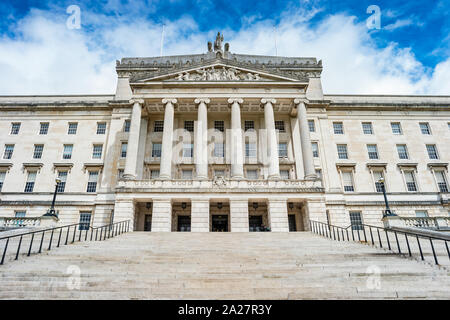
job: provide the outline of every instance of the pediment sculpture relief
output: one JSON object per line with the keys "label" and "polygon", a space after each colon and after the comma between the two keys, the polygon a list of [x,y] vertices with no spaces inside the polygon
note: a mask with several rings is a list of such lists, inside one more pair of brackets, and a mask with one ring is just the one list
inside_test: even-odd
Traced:
{"label": "pediment sculpture relief", "polygon": [[219,67],[219,68],[212,67],[210,68],[203,68],[196,70],[188,72],[182,72],[177,75],[176,80],[181,81],[240,81],[256,81],[263,80],[259,74],[247,72],[243,72],[234,68]]}

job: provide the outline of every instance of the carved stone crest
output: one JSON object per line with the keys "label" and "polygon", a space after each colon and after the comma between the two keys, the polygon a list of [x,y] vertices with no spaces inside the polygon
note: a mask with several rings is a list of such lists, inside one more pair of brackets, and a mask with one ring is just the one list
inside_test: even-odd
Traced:
{"label": "carved stone crest", "polygon": [[215,176],[213,180],[213,186],[216,187],[226,187],[228,183],[227,183],[226,179],[222,176]]}
{"label": "carved stone crest", "polygon": [[257,81],[261,80],[260,75],[256,73],[244,72],[234,68],[218,67],[212,67],[208,68],[203,68],[196,70],[188,72],[182,72],[177,75],[176,80],[181,81],[237,81],[241,80],[248,81]]}

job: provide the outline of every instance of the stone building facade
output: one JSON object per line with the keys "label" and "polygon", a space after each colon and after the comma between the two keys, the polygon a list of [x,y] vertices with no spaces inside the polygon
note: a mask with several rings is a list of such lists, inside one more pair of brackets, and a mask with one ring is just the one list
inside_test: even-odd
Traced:
{"label": "stone building facade", "polygon": [[362,222],[379,226],[385,206],[378,179],[384,177],[391,209],[401,216],[449,216],[448,167],[450,156],[450,96],[323,95],[321,83],[322,62],[315,59],[233,54],[219,36],[214,46],[210,43],[206,54],[146,58],[125,58],[117,62],[118,83],[115,95],[59,96],[0,96],[0,217],[39,217],[45,213],[51,203],[56,177],[61,178],[56,203],[60,224],[87,222],[95,226],[131,218],[134,231],[187,231],[198,232],[221,231],[244,232],[261,230],[262,226],[278,232],[309,230],[309,218],[343,226]]}

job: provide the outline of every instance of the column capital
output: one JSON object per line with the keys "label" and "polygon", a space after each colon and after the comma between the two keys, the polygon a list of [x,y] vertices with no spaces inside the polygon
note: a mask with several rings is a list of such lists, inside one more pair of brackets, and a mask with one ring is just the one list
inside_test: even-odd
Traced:
{"label": "column capital", "polygon": [[229,98],[228,101],[229,104],[233,104],[236,103],[241,104],[245,101],[241,98]]}
{"label": "column capital", "polygon": [[132,104],[138,104],[143,105],[145,103],[144,99],[131,99],[130,102]]}
{"label": "column capital", "polygon": [[177,99],[171,98],[166,98],[162,100],[162,103],[165,105],[169,103],[174,104],[178,103],[177,102]]}
{"label": "column capital", "polygon": [[195,104],[199,104],[201,103],[208,104],[210,103],[210,99],[208,98],[196,98],[194,101]]}
{"label": "column capital", "polygon": [[307,103],[307,99],[297,98],[294,100],[294,104],[297,105],[302,103],[306,104]]}
{"label": "column capital", "polygon": [[276,103],[276,99],[270,98],[262,98],[261,101],[262,105],[263,103],[264,105],[269,103],[274,104]]}

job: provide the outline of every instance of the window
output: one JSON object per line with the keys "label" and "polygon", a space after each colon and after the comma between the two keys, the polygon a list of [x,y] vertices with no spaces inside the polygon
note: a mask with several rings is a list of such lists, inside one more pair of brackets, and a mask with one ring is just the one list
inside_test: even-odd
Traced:
{"label": "window", "polygon": [[124,125],[124,132],[130,132],[131,121],[129,120],[125,120]]}
{"label": "window", "polygon": [[363,122],[362,125],[363,133],[366,134],[370,135],[373,134],[373,130],[372,123],[370,122]]}
{"label": "window", "polygon": [[288,156],[287,149],[287,143],[279,143],[278,146],[278,153],[279,157],[286,157]]}
{"label": "window", "polygon": [[354,190],[353,178],[353,174],[352,171],[343,171],[342,174],[343,183],[344,191],[347,192],[353,192]]}
{"label": "window", "polygon": [[[25,218],[26,214],[26,211],[16,211],[15,214],[15,218]],[[24,226],[24,220],[20,219],[22,220],[16,220],[15,224],[17,225],[15,226]]]}
{"label": "window", "polygon": [[322,179],[322,170],[320,169],[315,169],[315,172],[318,178],[318,179]]}
{"label": "window", "polygon": [[245,156],[249,158],[256,158],[256,143],[246,143],[245,146]]}
{"label": "window", "polygon": [[77,129],[78,123],[69,123],[68,128],[68,134],[71,135],[75,135],[77,133]]}
{"label": "window", "polygon": [[244,120],[244,125],[245,131],[255,130],[253,129],[255,129],[254,122],[253,120],[246,120],[245,122]]}
{"label": "window", "polygon": [[308,120],[308,125],[310,133],[311,132],[315,132],[315,121],[313,120]]}
{"label": "window", "polygon": [[12,123],[11,125],[11,129],[10,133],[11,135],[15,135],[19,134],[21,123]]}
{"label": "window", "polygon": [[119,180],[123,179],[124,171],[124,169],[119,169],[118,172],[118,178]]}
{"label": "window", "polygon": [[43,123],[40,123],[40,129],[39,134],[42,135],[46,135],[48,132],[49,127],[49,123],[47,122]]}
{"label": "window", "polygon": [[400,159],[407,159],[409,158],[408,154],[407,147],[406,145],[397,145],[397,150],[399,158]]}
{"label": "window", "polygon": [[91,212],[80,212],[79,229],[80,230],[89,230],[91,218]]}
{"label": "window", "polygon": [[154,122],[154,130],[152,131],[157,132],[163,132],[164,126],[164,121],[160,120],[158,120]]}
{"label": "window", "polygon": [[106,123],[104,122],[100,122],[102,123],[97,123],[97,134],[105,134],[106,132]]}
{"label": "window", "polygon": [[214,121],[214,129],[217,131],[224,132],[224,121],[222,120],[218,120],[220,121]]}
{"label": "window", "polygon": [[102,155],[102,146],[101,144],[99,145],[94,145],[93,147],[93,151],[92,158],[95,159],[101,159]]}
{"label": "window", "polygon": [[32,172],[28,172],[28,174],[25,186],[24,192],[29,193],[33,192],[34,187],[37,174],[38,173],[34,171]]}
{"label": "window", "polygon": [[283,121],[275,121],[275,129],[279,131],[280,132],[286,132],[285,127],[285,122]]}
{"label": "window", "polygon": [[424,218],[428,217],[428,212],[425,210],[417,210],[415,211],[416,217],[420,218]]}
{"label": "window", "polygon": [[60,183],[58,184],[57,191],[58,193],[62,193],[65,192],[65,187],[67,179],[68,172],[66,171],[58,171],[58,178],[60,179]]}
{"label": "window", "polygon": [[224,177],[225,175],[225,170],[221,169],[218,169],[214,170],[214,176],[217,177]]}
{"label": "window", "polygon": [[375,145],[367,145],[367,147],[369,159],[378,159],[378,157],[377,146]]}
{"label": "window", "polygon": [[407,191],[412,192],[416,192],[417,190],[417,186],[415,176],[413,171],[405,171],[404,173],[407,189]]}
{"label": "window", "polygon": [[152,157],[155,158],[159,158],[161,157],[162,145],[161,143],[153,143],[152,146]]}
{"label": "window", "polygon": [[247,169],[246,174],[247,179],[255,180],[258,179],[258,175],[257,170],[248,170]]}
{"label": "window", "polygon": [[445,171],[441,170],[437,171],[435,171],[435,174],[438,186],[440,192],[446,193],[449,192],[448,189],[447,179],[446,178]]}
{"label": "window", "polygon": [[423,123],[419,123],[420,129],[421,129],[421,133],[425,135],[431,135],[431,130],[429,124],[430,123],[425,122]]}
{"label": "window", "polygon": [[186,179],[188,180],[192,179],[193,175],[193,170],[182,170],[182,179]]}
{"label": "window", "polygon": [[188,121],[184,121],[184,129],[189,132],[194,132],[194,121],[190,120]]}
{"label": "window", "polygon": [[429,159],[439,159],[436,147],[436,145],[426,145],[426,148],[428,153]]}
{"label": "window", "polygon": [[349,213],[352,230],[363,230],[363,227],[361,213],[360,211],[350,211]]}
{"label": "window", "polygon": [[280,170],[280,175],[281,179],[287,180],[288,178],[289,180],[289,170]]}
{"label": "window", "polygon": [[379,182],[380,179],[384,178],[383,171],[379,170],[375,171],[373,171],[373,176],[375,183],[375,188],[376,192],[383,192],[382,183]]}
{"label": "window", "polygon": [[215,143],[214,146],[214,157],[224,157],[224,144],[222,143]]}
{"label": "window", "polygon": [[316,142],[312,142],[311,147],[312,145],[312,149],[313,157],[318,158],[319,156],[318,143]]}
{"label": "window", "polygon": [[0,192],[1,192],[4,182],[6,176],[6,172],[4,171],[0,171]]}
{"label": "window", "polygon": [[41,159],[42,157],[42,156],[44,145],[34,145],[33,159]]}
{"label": "window", "polygon": [[334,134],[344,134],[343,123],[341,122],[333,122]]}
{"label": "window", "polygon": [[156,170],[151,170],[151,179],[158,179],[160,175],[160,170],[158,170],[154,169]]}
{"label": "window", "polygon": [[346,144],[339,144],[337,145],[338,157],[340,159],[348,159],[347,146]]}
{"label": "window", "polygon": [[121,158],[126,158],[127,152],[127,142],[122,142],[121,147]]}
{"label": "window", "polygon": [[72,155],[73,147],[73,145],[64,145],[63,155],[63,159],[71,159]]}
{"label": "window", "polygon": [[193,149],[194,145],[189,143],[188,144],[184,143],[183,146],[183,157],[186,158],[192,158],[193,156]]}
{"label": "window", "polygon": [[394,134],[401,135],[402,133],[401,124],[398,122],[392,122],[391,125],[392,133]]}
{"label": "window", "polygon": [[87,188],[87,192],[96,192],[97,183],[98,179],[98,171],[89,171],[89,176]]}
{"label": "window", "polygon": [[3,158],[4,159],[11,159],[13,154],[14,149],[14,145],[5,145],[4,153]]}

